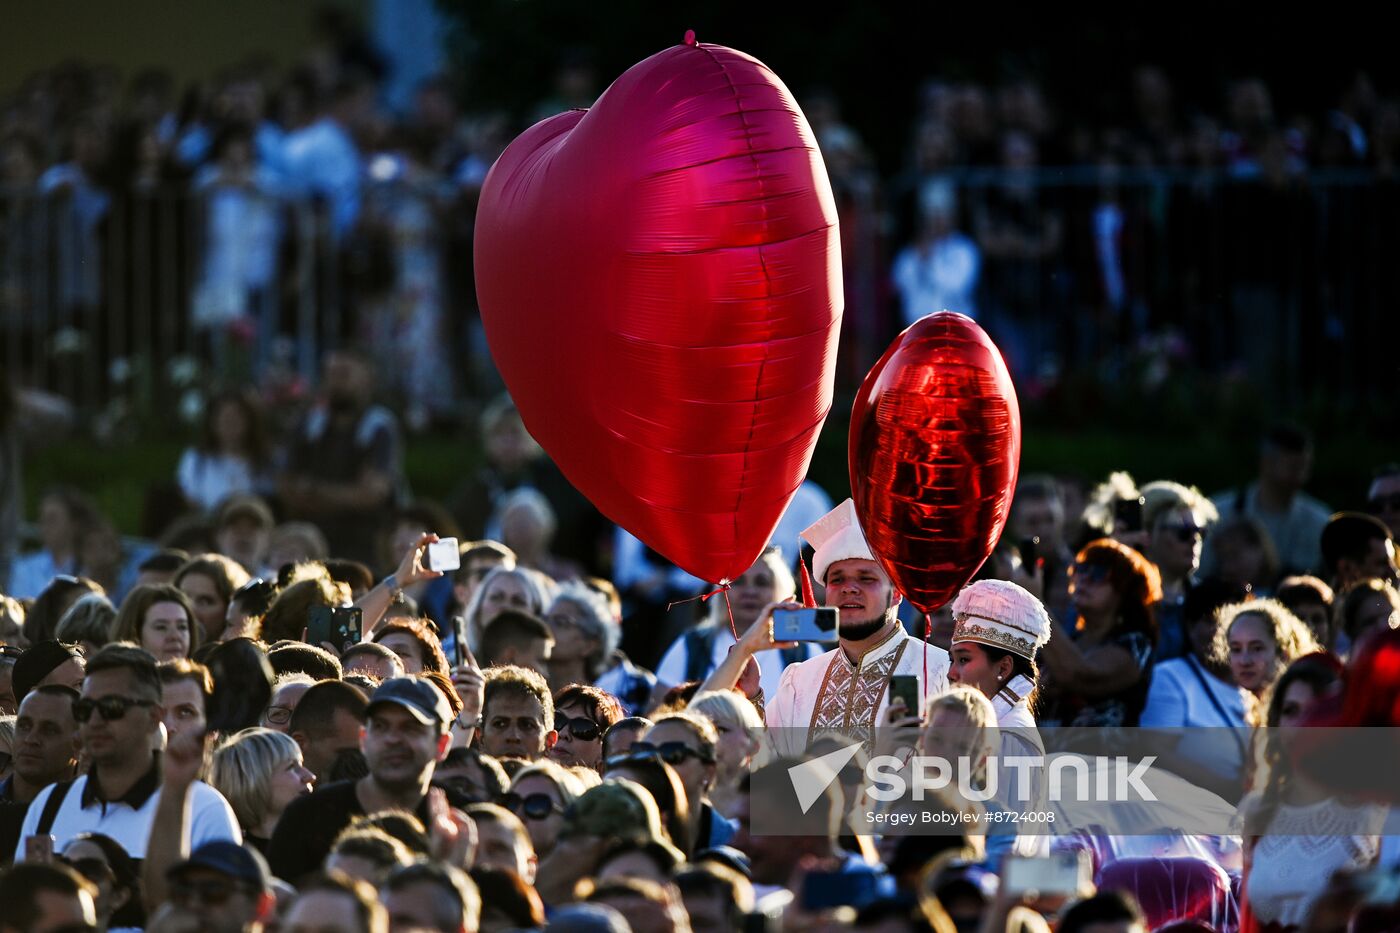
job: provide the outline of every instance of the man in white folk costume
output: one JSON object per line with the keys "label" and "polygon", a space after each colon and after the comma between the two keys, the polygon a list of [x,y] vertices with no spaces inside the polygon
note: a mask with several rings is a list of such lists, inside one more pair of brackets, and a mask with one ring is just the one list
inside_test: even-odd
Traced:
{"label": "man in white folk costume", "polygon": [[838,646],[816,657],[789,666],[783,673],[776,695],[766,702],[766,724],[778,730],[772,737],[778,754],[799,755],[808,742],[831,730],[870,745],[873,729],[884,721],[892,675],[910,675],[918,678],[921,700],[948,690],[949,654],[907,634],[895,613],[902,598],[874,557],[860,527],[853,501],[848,499],[801,533],[814,548],[813,571],[816,581],[825,587],[825,606],[839,608]]}

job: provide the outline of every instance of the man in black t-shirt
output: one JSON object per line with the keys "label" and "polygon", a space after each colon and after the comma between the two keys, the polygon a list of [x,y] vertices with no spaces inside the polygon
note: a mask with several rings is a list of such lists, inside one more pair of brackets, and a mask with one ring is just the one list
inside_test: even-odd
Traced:
{"label": "man in black t-shirt", "polygon": [[275,875],[295,885],[306,875],[319,870],[335,838],[357,816],[393,809],[413,810],[426,825],[431,823],[425,802],[436,764],[448,754],[451,740],[448,728],[453,718],[449,704],[440,691],[424,678],[413,676],[387,680],[372,696],[360,742],[371,773],[359,780],[333,783],[291,803],[277,824],[269,847],[269,862]]}
{"label": "man in black t-shirt", "polygon": [[398,424],[389,410],[371,404],[374,388],[372,363],[360,352],[343,350],[328,354],[324,366],[322,404],[313,409],[299,426],[289,452],[289,462],[279,484],[279,496],[290,517],[314,522],[335,545],[337,556],[373,564],[377,560],[374,537],[398,499],[402,482],[401,442]]}

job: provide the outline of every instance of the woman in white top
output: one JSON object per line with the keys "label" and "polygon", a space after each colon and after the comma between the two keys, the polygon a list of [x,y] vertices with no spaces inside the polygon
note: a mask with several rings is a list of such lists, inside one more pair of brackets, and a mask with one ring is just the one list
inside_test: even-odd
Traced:
{"label": "woman in white top", "polygon": [[[975,688],[991,702],[999,729],[998,756],[1002,762],[1014,757],[1044,757],[1045,749],[1037,730],[1033,711],[1039,673],[1035,659],[1036,652],[1050,640],[1051,620],[1042,602],[1024,588],[1007,580],[980,580],[964,588],[952,603],[954,630],[950,645],[949,682]],[[1023,856],[1048,855],[1049,835],[1025,834],[1011,837],[1008,833],[993,832],[988,839],[988,855],[995,861],[1008,852]],[[1028,801],[1011,796],[1015,777],[1004,767],[998,781],[1000,807],[1025,812],[1042,809],[1040,780],[1033,780]]]}
{"label": "woman in white top", "polygon": [[1229,799],[1237,801],[1242,791],[1242,772],[1248,751],[1247,713],[1254,703],[1247,691],[1235,683],[1229,667],[1213,657],[1220,608],[1243,601],[1248,595],[1242,585],[1211,578],[1191,588],[1181,609],[1188,643],[1188,654],[1156,664],[1139,725],[1164,730],[1185,730],[1175,734],[1164,732],[1159,739],[1164,767]]}
{"label": "woman in white top", "polygon": [[1256,790],[1241,806],[1245,826],[1245,897],[1260,928],[1301,928],[1335,872],[1365,870],[1376,862],[1380,844],[1379,832],[1386,814],[1383,808],[1350,803],[1291,765],[1288,744],[1297,737],[1313,702],[1339,686],[1342,667],[1333,655],[1318,652],[1298,659],[1276,680],[1268,696],[1264,757],[1265,774],[1256,775]]}
{"label": "woman in white top", "polygon": [[183,453],[177,471],[177,477],[183,495],[193,506],[211,512],[229,496],[237,494],[262,494],[271,490],[269,449],[259,405],[252,393],[232,391],[215,396],[209,403],[198,443]]}

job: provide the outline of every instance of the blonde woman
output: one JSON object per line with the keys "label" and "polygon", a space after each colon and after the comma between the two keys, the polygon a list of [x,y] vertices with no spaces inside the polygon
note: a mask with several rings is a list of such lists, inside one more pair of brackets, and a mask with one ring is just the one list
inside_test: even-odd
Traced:
{"label": "blonde woman", "polygon": [[753,703],[734,690],[702,692],[693,697],[686,709],[711,720],[718,734],[716,753],[717,770],[715,782],[710,791],[710,801],[717,811],[726,817],[733,819],[742,796],[738,783],[749,771],[756,757],[761,765],[765,757],[760,739],[763,734],[763,721]]}
{"label": "blonde woman", "polygon": [[209,782],[228,800],[243,830],[245,842],[265,854],[274,828],[287,806],[295,799],[311,792],[314,775],[304,767],[300,748],[294,740],[283,733],[255,726],[236,733],[215,751],[209,774]]}
{"label": "blonde woman", "polygon": [[1322,650],[1309,628],[1278,601],[1271,599],[1256,599],[1226,606],[1219,610],[1212,654],[1216,662],[1229,668],[1237,685],[1247,691],[1258,702],[1283,670],[1297,658]]}
{"label": "blonde woman", "polygon": [[551,760],[543,759],[520,770],[512,781],[509,790],[502,798],[501,805],[518,817],[524,825],[532,841],[536,855],[541,859],[553,851],[564,822],[564,813],[588,788],[575,773]]}

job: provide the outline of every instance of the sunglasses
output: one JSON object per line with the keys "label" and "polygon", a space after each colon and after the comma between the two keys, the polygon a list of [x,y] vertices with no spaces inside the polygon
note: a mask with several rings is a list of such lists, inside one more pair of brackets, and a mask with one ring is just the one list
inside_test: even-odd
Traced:
{"label": "sunglasses", "polygon": [[1081,563],[1074,566],[1073,578],[1077,581],[1092,583],[1105,583],[1112,577],[1110,568],[1102,564],[1087,564]]}
{"label": "sunglasses", "polygon": [[1393,493],[1393,494],[1374,497],[1368,500],[1368,512],[1375,513],[1393,511],[1400,511],[1400,493]]}
{"label": "sunglasses", "polygon": [[692,748],[680,741],[666,742],[659,745],[643,741],[633,742],[629,750],[629,758],[656,756],[668,765],[679,766],[687,759],[692,757],[706,764],[714,763],[714,756]]}
{"label": "sunglasses", "polygon": [[573,718],[557,714],[554,721],[554,730],[561,733],[566,727],[573,737],[578,740],[587,742],[599,739],[602,729],[598,724],[586,718]]}
{"label": "sunglasses", "polygon": [[556,805],[554,801],[546,794],[538,793],[523,797],[519,794],[511,792],[502,795],[499,804],[512,813],[536,821],[543,820],[556,813],[564,813],[563,808]]}
{"label": "sunglasses", "polygon": [[1204,529],[1194,525],[1178,525],[1166,528],[1181,544],[1189,543],[1204,536]]}
{"label": "sunglasses", "polygon": [[122,719],[132,707],[151,707],[156,705],[152,701],[113,696],[96,700],[84,699],[74,701],[71,712],[78,723],[87,723],[92,717],[95,710],[103,720],[109,722]]}

